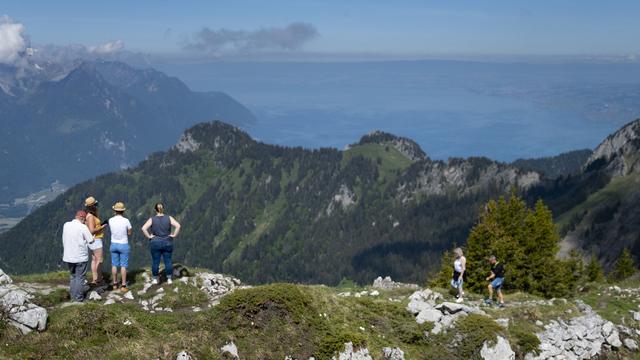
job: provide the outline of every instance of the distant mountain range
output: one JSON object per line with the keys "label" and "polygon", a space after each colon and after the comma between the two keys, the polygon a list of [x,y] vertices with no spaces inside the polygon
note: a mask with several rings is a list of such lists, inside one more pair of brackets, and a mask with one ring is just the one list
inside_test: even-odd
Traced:
{"label": "distant mountain range", "polygon": [[22,197],[46,187],[55,181],[70,185],[102,173],[133,166],[153,152],[165,149],[176,141],[184,129],[199,122],[218,119],[241,126],[251,124],[255,120],[250,111],[227,95],[219,92],[193,93],[180,80],[151,69],[136,69],[119,62],[92,61],[62,64],[50,63],[29,63],[29,67],[0,66],[0,114],[3,120],[3,140],[0,146],[0,203],[11,203],[16,197]]}

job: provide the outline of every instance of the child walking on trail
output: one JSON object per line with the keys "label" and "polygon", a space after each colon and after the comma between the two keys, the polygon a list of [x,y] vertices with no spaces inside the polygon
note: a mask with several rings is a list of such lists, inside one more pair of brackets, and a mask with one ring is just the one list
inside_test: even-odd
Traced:
{"label": "child walking on trail", "polygon": [[498,301],[499,301],[498,306],[500,307],[504,307],[504,299],[502,289],[504,278],[504,266],[498,261],[494,255],[489,256],[489,262],[491,265],[491,274],[485,279],[490,282],[488,286],[489,296],[486,302],[490,305],[492,302],[494,289],[496,290]]}

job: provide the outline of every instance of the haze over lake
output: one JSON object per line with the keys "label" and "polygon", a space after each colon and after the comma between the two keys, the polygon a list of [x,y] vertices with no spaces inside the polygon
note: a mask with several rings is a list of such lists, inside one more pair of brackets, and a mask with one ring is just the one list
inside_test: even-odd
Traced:
{"label": "haze over lake", "polygon": [[553,155],[570,150],[595,147],[606,135],[640,115],[640,63],[565,63],[543,64],[447,61],[426,60],[419,61],[339,62],[215,62],[195,64],[174,64],[154,65],[159,69],[180,78],[195,90],[223,90],[250,108],[258,118],[258,124],[247,129],[254,137],[265,142],[291,146],[344,148],[347,144],[356,142],[365,133],[378,129],[415,139],[432,158],[443,159],[450,157],[484,156],[502,161]]}

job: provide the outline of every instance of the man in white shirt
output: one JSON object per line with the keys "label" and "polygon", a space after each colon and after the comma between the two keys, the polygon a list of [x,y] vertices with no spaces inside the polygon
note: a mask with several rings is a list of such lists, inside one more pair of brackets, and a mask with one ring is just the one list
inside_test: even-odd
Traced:
{"label": "man in white shirt", "polygon": [[84,283],[88,265],[89,254],[88,245],[94,241],[93,237],[85,224],[85,220],[87,215],[85,211],[78,211],[75,216],[74,220],[64,223],[62,236],[64,252],[63,253],[63,260],[68,266],[70,273],[70,293],[72,301],[76,301],[80,302],[84,301],[85,285]]}
{"label": "man in white shirt", "polygon": [[128,261],[130,252],[130,247],[128,243],[128,238],[132,233],[132,227],[129,220],[122,215],[126,209],[124,203],[120,202],[116,202],[112,207],[115,214],[108,222],[111,235],[111,242],[110,249],[112,265],[112,290],[118,290],[117,271],[120,266],[121,278],[120,293],[129,291],[126,285]]}

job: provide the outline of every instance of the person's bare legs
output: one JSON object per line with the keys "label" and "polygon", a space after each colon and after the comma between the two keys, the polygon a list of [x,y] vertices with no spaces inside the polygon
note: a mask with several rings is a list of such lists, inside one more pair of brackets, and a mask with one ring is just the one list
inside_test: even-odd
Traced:
{"label": "person's bare legs", "polygon": [[489,300],[492,300],[493,298],[493,288],[491,284],[488,285],[489,296]]}
{"label": "person's bare legs", "polygon": [[504,299],[503,294],[501,289],[500,287],[497,291],[497,296],[500,304],[504,304]]}
{"label": "person's bare legs", "polygon": [[92,283],[97,283],[101,278],[101,274],[100,272],[101,268],[100,264],[101,265],[103,261],[103,252],[102,248],[91,251],[93,252],[92,253],[92,261],[91,265],[92,277]]}
{"label": "person's bare legs", "polygon": [[112,266],[111,270],[112,276],[112,284],[116,284],[118,283],[117,278],[117,268],[116,266]]}
{"label": "person's bare legs", "polygon": [[121,281],[122,286],[126,286],[127,282],[127,269],[125,267],[121,267],[120,271],[121,273],[121,277],[122,283]]}

